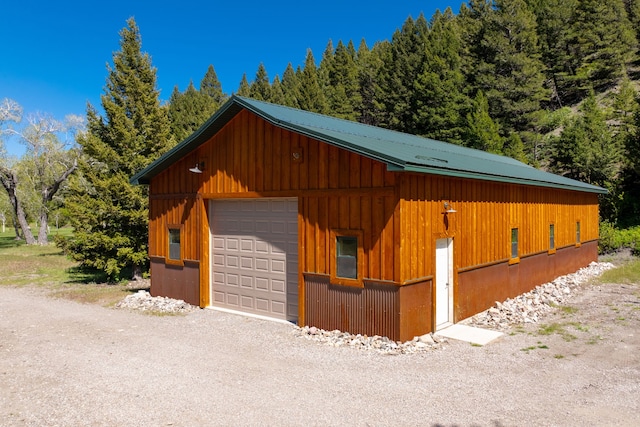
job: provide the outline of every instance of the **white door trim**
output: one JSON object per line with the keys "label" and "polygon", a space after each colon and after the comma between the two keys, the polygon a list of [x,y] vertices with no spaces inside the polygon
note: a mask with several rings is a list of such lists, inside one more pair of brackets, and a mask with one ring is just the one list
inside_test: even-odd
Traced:
{"label": "white door trim", "polygon": [[453,294],[454,281],[453,268],[453,238],[436,239],[435,272],[435,329],[438,330],[451,325],[454,319],[453,314]]}

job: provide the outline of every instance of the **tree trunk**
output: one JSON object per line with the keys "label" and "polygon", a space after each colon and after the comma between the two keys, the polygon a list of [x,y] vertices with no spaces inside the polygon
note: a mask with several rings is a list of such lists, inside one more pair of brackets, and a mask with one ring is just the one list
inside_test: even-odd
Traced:
{"label": "tree trunk", "polygon": [[38,234],[38,245],[48,245],[48,218],[47,214],[44,209],[40,216],[40,222]]}
{"label": "tree trunk", "polygon": [[15,232],[15,240],[22,240],[23,237],[22,236],[20,228],[17,221],[16,222],[15,215],[12,219],[12,224],[14,228]]}
{"label": "tree trunk", "polygon": [[40,217],[39,216],[40,223],[38,235],[38,244],[43,245],[48,244],[48,220],[47,205],[60,188],[62,183],[67,180],[70,175],[77,169],[77,159],[74,159],[73,164],[68,168],[56,179],[52,185],[46,186],[42,189],[42,201]]}
{"label": "tree trunk", "polygon": [[0,166],[0,180],[8,195],[15,214],[15,217],[21,228],[27,244],[30,245],[36,244],[36,240],[35,240],[27,222],[25,213],[16,192],[18,179],[15,172]]}
{"label": "tree trunk", "polygon": [[134,265],[133,268],[132,275],[132,279],[133,281],[137,281],[142,280],[142,269],[140,265]]}

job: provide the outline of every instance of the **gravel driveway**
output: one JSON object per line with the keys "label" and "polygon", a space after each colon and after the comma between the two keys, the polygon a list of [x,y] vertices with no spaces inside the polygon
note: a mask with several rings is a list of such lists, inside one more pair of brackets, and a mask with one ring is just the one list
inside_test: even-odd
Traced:
{"label": "gravel driveway", "polygon": [[0,424],[6,426],[159,426],[260,425],[289,426],[374,425],[407,426],[640,425],[640,286],[605,285],[585,287],[570,305],[576,310],[552,314],[543,322],[562,325],[560,333],[540,334],[540,325],[524,325],[485,347],[450,341],[440,348],[424,353],[391,356],[344,347],[336,348],[293,336],[293,326],[209,310],[198,310],[183,316],[156,316],[50,298],[41,291],[28,288],[0,288]]}

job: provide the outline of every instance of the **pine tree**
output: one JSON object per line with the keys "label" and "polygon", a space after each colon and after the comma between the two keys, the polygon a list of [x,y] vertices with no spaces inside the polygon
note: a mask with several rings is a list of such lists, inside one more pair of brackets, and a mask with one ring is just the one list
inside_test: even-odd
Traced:
{"label": "pine tree", "polygon": [[628,18],[636,32],[636,40],[640,42],[640,0],[624,0],[626,10]]}
{"label": "pine tree", "polygon": [[192,81],[183,94],[175,86],[169,101],[169,106],[168,113],[173,136],[176,141],[182,141],[190,135],[202,125],[217,110],[218,106],[212,97],[195,89]]}
{"label": "pine tree", "polygon": [[130,177],[153,161],[173,144],[166,109],[160,105],[159,92],[156,88],[156,71],[148,54],[141,52],[141,36],[134,19],[130,18],[121,33],[120,50],[113,54],[113,68],[107,65],[108,77],[104,93],[100,99],[106,116],[100,116],[95,108],[89,106],[87,115],[88,133],[77,139],[86,157],[80,164],[81,178],[73,181],[66,203],[74,230],[73,237],[57,240],[64,250],[83,265],[104,271],[113,279],[117,278],[125,268],[132,268],[134,278],[138,278],[148,264],[147,246],[148,242],[148,188],[141,186],[132,186],[129,182]]}
{"label": "pine tree", "polygon": [[330,111],[333,116],[349,120],[355,121],[357,118],[356,106],[361,103],[361,96],[359,91],[358,70],[353,51],[353,44],[349,42],[350,47],[346,46],[340,41],[336,48],[333,60],[333,66],[329,76],[329,87],[332,88],[329,100]]}
{"label": "pine tree", "polygon": [[572,34],[570,45],[572,52],[575,86],[582,93],[586,93],[592,88],[599,88],[613,84],[620,76],[631,56],[632,51],[636,43],[633,30],[627,16],[623,0],[609,0],[605,2],[598,0],[580,0],[573,19]]}
{"label": "pine tree", "polygon": [[415,92],[414,84],[423,66],[428,25],[422,13],[416,21],[410,17],[405,21],[401,29],[394,33],[391,43],[390,55],[386,55],[381,84],[382,89],[381,95],[385,108],[384,126],[396,130],[413,134],[419,133],[419,127],[415,120],[413,113],[415,109]]}
{"label": "pine tree", "polygon": [[269,102],[271,97],[271,88],[266,70],[263,64],[261,62],[256,73],[255,80],[251,84],[249,90],[249,97],[257,100]]}
{"label": "pine tree", "polygon": [[416,106],[415,119],[418,124],[418,133],[435,139],[459,144],[463,143],[464,114],[469,108],[469,99],[463,94],[465,82],[461,67],[462,62],[460,57],[461,45],[459,30],[454,20],[454,16],[451,10],[447,9],[443,15],[437,10],[432,18],[426,46],[424,66],[415,83],[416,99]]}
{"label": "pine tree", "polygon": [[613,137],[607,125],[605,116],[598,106],[594,92],[590,91],[589,95],[580,108],[581,113],[562,133],[555,143],[551,164],[553,170],[568,177],[608,188],[617,179],[622,159],[622,147]]}
{"label": "pine tree", "polygon": [[334,73],[335,61],[334,49],[332,40],[329,40],[324,51],[318,68],[317,69],[317,76],[319,84],[328,104],[331,105],[331,100],[333,97],[333,92],[334,88],[330,81],[331,77]]}
{"label": "pine tree", "polygon": [[295,71],[292,66],[290,62],[286,68],[283,74],[282,84],[281,84],[284,97],[284,101],[283,105],[288,106],[294,108],[299,108],[299,104],[298,100],[300,96],[300,85],[296,71]]}
{"label": "pine tree", "polygon": [[622,196],[618,211],[626,213],[622,216],[620,215],[615,219],[619,219],[619,225],[623,227],[640,225],[640,98],[636,98],[637,102],[635,108],[634,120],[631,124],[625,140],[625,165],[623,171],[623,175],[620,184]]}
{"label": "pine tree", "polygon": [[[381,43],[376,44],[370,52],[363,38],[357,51],[356,60],[358,72],[358,82],[360,103],[354,107],[357,115],[357,121],[366,124],[374,126],[379,126],[382,121],[382,113],[385,106],[379,101],[380,91],[380,73],[384,64],[379,53],[383,48]],[[389,46],[388,42],[385,42],[384,46]]]}
{"label": "pine tree", "polygon": [[541,109],[541,102],[549,97],[543,86],[544,76],[542,72],[544,67],[541,61],[536,31],[536,20],[523,0],[495,0],[495,10],[486,13],[482,19],[483,30],[477,59],[476,80],[478,88],[484,91],[488,99],[491,116],[499,122],[505,134],[515,131],[521,132],[532,130],[533,126],[534,113]]}
{"label": "pine tree", "polygon": [[502,154],[503,150],[504,141],[499,131],[499,125],[493,121],[489,113],[489,106],[488,101],[482,91],[478,91],[473,103],[473,108],[471,112],[467,114],[467,127],[464,139],[466,146],[497,154]]}
{"label": "pine tree", "polygon": [[561,108],[575,100],[575,90],[571,80],[574,73],[571,43],[571,28],[579,0],[527,0],[536,17],[542,56],[542,60],[545,64],[547,80],[546,84],[550,91],[550,105],[554,108]]}
{"label": "pine tree", "polygon": [[518,133],[512,132],[504,143],[503,150],[503,154],[507,156],[527,164],[528,160],[525,151],[525,147],[523,142]]}
{"label": "pine tree", "polygon": [[240,82],[238,90],[236,94],[240,96],[247,97],[249,97],[250,93],[250,85],[249,85],[245,72],[245,75],[244,73]]}
{"label": "pine tree", "polygon": [[281,105],[285,105],[285,97],[283,92],[281,83],[278,75],[276,75],[272,82],[271,87],[271,97],[270,102],[276,104]]}
{"label": "pine tree", "polygon": [[309,49],[306,57],[304,69],[302,71],[299,79],[300,85],[299,96],[298,100],[299,108],[305,110],[323,114],[327,113],[327,107],[326,100],[319,81],[314,58],[311,50]]}
{"label": "pine tree", "polygon": [[199,91],[204,94],[210,97],[213,101],[215,105],[215,111],[228,99],[227,95],[223,92],[221,84],[219,81],[213,65],[209,65],[208,69],[200,83]]}

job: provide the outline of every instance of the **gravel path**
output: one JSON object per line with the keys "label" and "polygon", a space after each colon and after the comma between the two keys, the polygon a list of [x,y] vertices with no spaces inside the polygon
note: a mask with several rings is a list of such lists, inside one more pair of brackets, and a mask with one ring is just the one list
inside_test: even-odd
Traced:
{"label": "gravel path", "polygon": [[428,352],[405,355],[386,355],[344,347],[337,348],[296,337],[293,326],[208,310],[198,310],[179,316],[152,316],[128,310],[105,308],[49,298],[40,291],[28,288],[0,288],[0,426],[162,426],[257,425],[292,426],[372,425],[407,426],[640,425],[640,310],[640,286],[606,285],[585,287],[572,303],[575,312],[551,314],[547,321],[576,326],[573,340],[559,333],[544,336],[536,332],[539,325],[522,325],[499,340],[483,347],[451,341]]}

